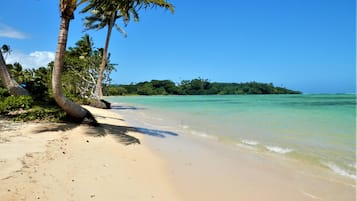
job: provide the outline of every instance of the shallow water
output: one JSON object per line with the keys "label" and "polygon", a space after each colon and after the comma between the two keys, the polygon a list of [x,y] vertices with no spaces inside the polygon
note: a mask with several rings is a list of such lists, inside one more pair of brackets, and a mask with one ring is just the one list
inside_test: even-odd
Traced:
{"label": "shallow water", "polygon": [[214,140],[231,145],[245,147],[263,153],[275,154],[290,158],[312,165],[326,168],[340,175],[356,179],[356,95],[241,95],[239,96],[158,96],[144,97],[140,96],[122,97],[107,97],[109,101],[121,103],[120,107],[117,107],[129,122],[148,128],[154,128],[192,135]]}

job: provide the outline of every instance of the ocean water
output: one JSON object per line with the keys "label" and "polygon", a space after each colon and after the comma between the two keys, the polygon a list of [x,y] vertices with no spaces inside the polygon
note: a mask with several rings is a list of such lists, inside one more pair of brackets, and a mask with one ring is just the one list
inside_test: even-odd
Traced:
{"label": "ocean water", "polygon": [[175,132],[179,134],[191,135],[221,142],[233,146],[237,146],[252,149],[259,153],[274,154],[289,158],[311,165],[323,167],[340,175],[356,179],[356,95],[344,95],[267,95],[189,96],[147,96],[107,97],[107,100],[121,104],[116,107],[129,123],[141,127]]}

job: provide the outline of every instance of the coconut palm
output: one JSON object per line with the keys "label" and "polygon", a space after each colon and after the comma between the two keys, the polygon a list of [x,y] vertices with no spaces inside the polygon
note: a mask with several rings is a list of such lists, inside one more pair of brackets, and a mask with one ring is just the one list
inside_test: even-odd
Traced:
{"label": "coconut palm", "polygon": [[122,18],[125,25],[127,25],[132,17],[134,18],[134,21],[139,21],[139,16],[138,11],[142,8],[155,7],[157,6],[166,8],[174,12],[174,8],[173,5],[164,0],[128,0],[124,1],[112,0],[90,0],[88,5],[81,12],[86,12],[90,11],[91,15],[85,18],[85,27],[88,29],[94,29],[98,30],[107,27],[107,33],[104,47],[103,52],[99,75],[97,81],[96,90],[96,94],[98,98],[102,98],[102,82],[104,75],[104,71],[106,67],[107,63],[107,58],[109,43],[113,27],[114,27],[125,36],[127,36],[125,32],[121,27],[116,24],[116,20]]}
{"label": "coconut palm", "polygon": [[[65,56],[67,40],[70,22],[70,20],[74,18],[74,12],[77,7],[77,0],[60,0],[60,8],[61,18],[59,34],[57,47],[54,64],[52,75],[52,84],[53,94],[54,98],[59,106],[70,116],[76,121],[81,122],[86,118],[89,120],[90,124],[94,125],[98,124],[94,117],[89,111],[77,104],[73,102],[63,95],[61,78],[64,64],[64,56]],[[87,0],[83,0],[78,3],[84,3]]]}
{"label": "coconut palm", "polygon": [[88,35],[90,34],[84,34],[86,35],[82,36],[80,40],[75,43],[75,47],[70,47],[68,53],[68,54],[72,56],[85,57],[83,58],[90,56],[93,52],[93,45],[92,38]]}
{"label": "coconut palm", "polygon": [[8,89],[11,95],[18,96],[24,95],[25,96],[29,96],[29,92],[18,84],[14,79],[12,79],[7,67],[6,64],[5,60],[3,56],[3,52],[6,53],[10,53],[11,50],[10,49],[8,45],[3,45],[0,51],[0,78],[2,82],[2,85]]}

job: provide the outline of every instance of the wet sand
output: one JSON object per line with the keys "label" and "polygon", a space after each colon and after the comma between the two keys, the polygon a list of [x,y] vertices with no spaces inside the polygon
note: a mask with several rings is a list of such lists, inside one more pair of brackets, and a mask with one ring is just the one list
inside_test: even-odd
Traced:
{"label": "wet sand", "polygon": [[41,123],[12,124],[9,129],[3,129],[0,133],[0,200],[73,200],[77,201],[94,200],[163,200],[208,201],[212,200],[273,201],[314,201],[318,200],[331,201],[355,201],[355,181],[349,178],[340,177],[328,172],[286,159],[267,154],[257,153],[253,150],[236,146],[230,146],[211,140],[164,131],[128,125],[120,114],[109,110],[104,110],[87,107],[102,125],[98,128],[93,128],[85,125]]}
{"label": "wet sand", "polygon": [[150,139],[148,142],[155,152],[169,162],[171,177],[175,184],[177,189],[184,198],[184,200],[198,200],[207,201],[222,200],[229,201],[240,200],[259,201],[263,200],[268,201],[314,201],[318,200],[331,201],[356,201],[356,184],[354,180],[346,177],[339,176],[324,169],[314,168],[290,159],[268,154],[263,154],[246,148],[229,146],[215,141],[202,139],[192,136],[182,136],[177,138],[157,139]]}

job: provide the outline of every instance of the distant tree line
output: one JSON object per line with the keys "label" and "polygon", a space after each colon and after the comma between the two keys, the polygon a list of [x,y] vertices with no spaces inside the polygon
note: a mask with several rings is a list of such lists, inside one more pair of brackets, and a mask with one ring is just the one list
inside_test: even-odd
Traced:
{"label": "distant tree line", "polygon": [[210,82],[206,79],[197,78],[199,79],[184,80],[177,84],[170,80],[154,80],[130,84],[128,85],[110,85],[104,88],[104,95],[108,96],[127,95],[217,95],[260,94],[301,94],[301,92],[292,90],[286,88],[280,87],[276,87],[271,83],[267,84],[267,83],[252,82],[242,83],[228,83]]}

